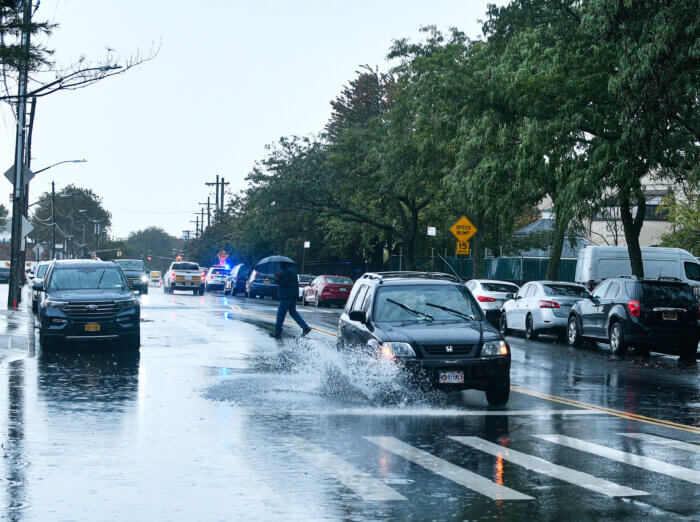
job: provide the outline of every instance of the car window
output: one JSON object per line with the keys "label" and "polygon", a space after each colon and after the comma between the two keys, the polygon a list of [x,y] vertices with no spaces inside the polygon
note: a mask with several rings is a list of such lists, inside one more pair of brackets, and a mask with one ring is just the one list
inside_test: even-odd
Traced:
{"label": "car window", "polygon": [[695,303],[695,299],[691,287],[685,284],[650,281],[644,281],[641,285],[642,300],[646,304],[652,305],[657,304],[664,304],[676,306],[690,306]]}
{"label": "car window", "polygon": [[366,312],[369,311],[370,306],[371,304],[373,293],[371,289],[369,289],[366,293],[366,294],[363,301],[361,309]]}
{"label": "car window", "polygon": [[550,296],[579,297],[585,297],[589,295],[588,291],[582,286],[559,284],[544,284],[542,285],[545,295]]}
{"label": "car window", "polygon": [[39,278],[43,278],[43,277],[47,270],[48,266],[49,265],[40,265],[37,270],[36,277]]}
{"label": "car window", "polygon": [[592,297],[602,298],[605,294],[610,285],[610,281],[605,281],[596,286],[596,287],[592,293]]}
{"label": "car window", "polygon": [[620,291],[621,287],[621,286],[619,282],[612,282],[607,290],[605,296],[606,299],[615,299],[618,295]]}
{"label": "car window", "polygon": [[481,286],[484,291],[495,292],[514,293],[518,291],[518,287],[516,285],[505,283],[482,283]]}
{"label": "car window", "polygon": [[689,280],[700,281],[700,264],[691,262],[685,262],[684,264],[686,276]]}
{"label": "car window", "polygon": [[353,302],[351,310],[360,310],[369,287],[367,285],[363,285],[359,290]]}
{"label": "car window", "polygon": [[48,289],[51,291],[93,289],[125,289],[125,282],[120,269],[116,267],[82,267],[80,268],[64,268],[58,269],[52,272]]}
{"label": "car window", "polygon": [[[377,322],[401,322],[406,321],[429,320],[429,316],[437,321],[454,322],[461,322],[465,320],[460,314],[477,319],[481,319],[480,309],[467,289],[460,285],[413,285],[409,286],[391,286],[379,288],[376,296],[374,317]],[[433,305],[445,307],[454,311],[443,310]],[[408,310],[395,303],[402,304],[415,311]]]}
{"label": "car window", "polygon": [[191,271],[195,270],[199,270],[199,266],[195,263],[174,263],[172,266],[172,270],[187,270]]}
{"label": "car window", "polygon": [[348,278],[344,277],[326,277],[326,282],[330,284],[336,284],[351,285],[352,281]]}

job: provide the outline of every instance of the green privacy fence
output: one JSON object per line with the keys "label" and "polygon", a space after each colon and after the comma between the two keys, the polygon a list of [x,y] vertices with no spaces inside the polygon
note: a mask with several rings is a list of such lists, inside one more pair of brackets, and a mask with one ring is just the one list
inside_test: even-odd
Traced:
{"label": "green privacy fence", "polygon": [[[502,257],[484,259],[483,279],[496,279],[520,282],[545,279],[548,263],[548,258],[518,257]],[[415,259],[413,268],[419,270],[431,270],[452,273],[451,267],[462,279],[470,279],[474,277],[474,266],[473,259],[464,257],[445,257],[447,263],[438,257],[420,257]],[[577,259],[562,259],[560,263],[558,280],[574,282]],[[406,269],[405,260],[400,256],[392,256],[390,263],[391,270],[397,270]]]}

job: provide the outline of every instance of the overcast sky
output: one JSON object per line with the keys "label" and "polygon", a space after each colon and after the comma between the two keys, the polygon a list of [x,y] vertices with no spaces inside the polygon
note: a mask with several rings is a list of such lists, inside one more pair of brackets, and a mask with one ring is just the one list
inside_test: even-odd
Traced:
{"label": "overcast sky", "polygon": [[[50,40],[57,61],[66,64],[82,55],[98,59],[108,46],[125,58],[136,50],[148,51],[154,43],[161,45],[157,58],[127,73],[82,90],[54,94],[38,101],[33,148],[33,170],[63,160],[86,158],[89,163],[61,165],[36,177],[30,186],[32,202],[55,181],[58,189],[71,182],[98,192],[113,217],[112,233],[118,237],[153,224],[179,236],[193,226],[194,212],[209,192],[204,183],[219,174],[232,182],[228,189],[241,190],[254,162],[265,156],[264,146],[284,135],[318,133],[330,115],[330,103],[362,63],[388,69],[385,57],[394,38],[420,39],[419,27],[433,24],[444,30],[454,26],[477,38],[488,3],[505,3],[481,0],[300,0],[255,1],[213,0],[184,1],[180,0],[41,0],[38,18],[52,20],[60,25]],[[5,105],[1,110],[0,152],[5,165],[13,163],[14,137],[12,118]],[[6,202],[12,185],[6,182]]]}

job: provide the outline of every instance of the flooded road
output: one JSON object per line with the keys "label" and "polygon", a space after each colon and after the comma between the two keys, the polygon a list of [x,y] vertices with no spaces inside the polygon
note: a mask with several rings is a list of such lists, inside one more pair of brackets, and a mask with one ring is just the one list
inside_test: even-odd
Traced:
{"label": "flooded road", "polygon": [[80,351],[44,355],[34,338],[32,318],[25,312],[5,313],[0,319],[0,503],[8,520],[95,520],[354,519],[554,519],[667,517],[697,519],[700,502],[700,386],[697,369],[677,371],[674,358],[654,355],[648,360],[612,360],[604,345],[575,350],[553,342],[509,338],[513,348],[512,397],[503,411],[489,409],[481,391],[447,394],[415,390],[395,366],[361,354],[337,352],[334,338],[339,310],[299,307],[302,314],[316,329],[307,339],[298,339],[300,329],[289,324],[281,341],[271,338],[276,303],[218,296],[166,295],[154,288],[142,301],[142,347],[139,357]]}

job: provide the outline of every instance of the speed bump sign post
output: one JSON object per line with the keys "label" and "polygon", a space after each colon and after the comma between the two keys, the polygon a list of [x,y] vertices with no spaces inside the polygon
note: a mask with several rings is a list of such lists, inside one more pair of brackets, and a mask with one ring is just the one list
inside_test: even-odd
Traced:
{"label": "speed bump sign post", "polygon": [[458,241],[457,243],[456,250],[456,254],[459,255],[469,255],[470,250],[470,246],[468,241]]}

